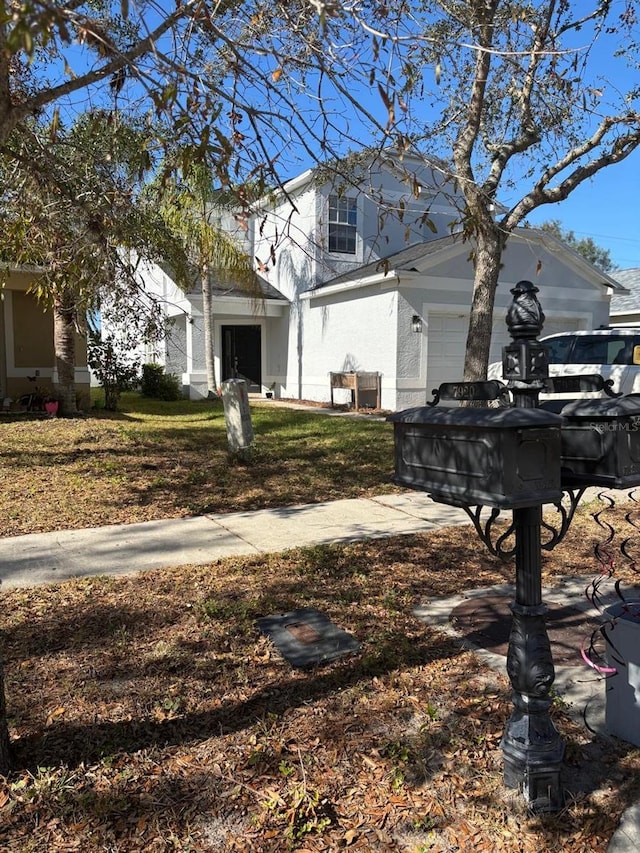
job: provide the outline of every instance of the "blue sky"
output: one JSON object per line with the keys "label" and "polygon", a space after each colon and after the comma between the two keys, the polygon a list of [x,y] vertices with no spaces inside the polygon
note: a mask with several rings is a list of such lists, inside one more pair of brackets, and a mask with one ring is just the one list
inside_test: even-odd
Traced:
{"label": "blue sky", "polygon": [[528,221],[532,226],[551,219],[558,219],[566,229],[573,230],[578,238],[591,237],[600,246],[609,250],[612,261],[621,269],[636,267],[640,269],[640,149],[636,149],[624,162],[606,168],[592,179],[579,187],[564,201],[558,204],[541,207],[529,216]]}
{"label": "blue sky", "polygon": [[[612,261],[621,269],[636,267],[640,269],[640,149],[637,149],[622,162],[605,168],[593,178],[577,188],[566,200],[556,205],[547,205],[536,210],[527,220],[534,226],[550,219],[558,219],[566,229],[574,231],[578,238],[591,237],[600,246],[609,250]],[[638,86],[638,58],[631,52],[614,59],[612,54],[621,47],[622,33],[614,33],[601,36],[591,53],[589,75],[591,81],[603,88],[602,114],[615,114],[619,109],[619,105],[608,107],[609,96],[629,91]],[[624,4],[615,0],[610,21],[615,22]],[[583,32],[576,37],[578,43],[588,44],[588,38]],[[633,31],[638,36],[637,24]]]}
{"label": "blue sky", "polygon": [[[556,205],[546,205],[534,211],[528,218],[530,225],[538,225],[546,220],[557,219],[565,229],[572,230],[578,238],[591,237],[596,243],[609,251],[612,261],[620,268],[640,267],[640,149],[634,152],[622,163],[608,167],[574,191],[568,199]],[[593,80],[602,82],[602,88],[625,91],[637,83],[638,70],[625,64],[624,59],[612,62],[611,50],[619,47],[619,39],[617,35],[603,38],[591,55]],[[368,107],[381,114],[381,103],[377,95],[366,90],[361,93]],[[578,46],[590,44],[587,34],[580,32]],[[286,177],[293,177],[311,163],[303,164]],[[513,198],[502,198],[507,205],[513,202]],[[620,4],[620,0],[614,0],[614,9]],[[80,48],[78,56],[84,55]]]}
{"label": "blue sky", "polygon": [[[609,166],[582,184],[563,202],[538,208],[527,217],[528,224],[535,226],[549,220],[558,220],[564,229],[573,231],[578,239],[591,237],[597,245],[609,251],[612,262],[620,269],[640,267],[640,147],[620,163]],[[574,37],[574,47],[579,58],[587,51],[589,58],[587,68],[580,71],[582,85],[588,91],[590,87],[601,90],[599,105],[591,115],[591,130],[606,116],[620,113],[623,94],[637,88],[640,75],[639,63],[634,53],[615,55],[620,49],[621,32],[604,33],[592,46],[590,33],[580,30]],[[386,115],[376,91],[360,84],[358,88],[362,103],[384,123]],[[509,206],[532,188],[531,177],[515,190],[506,184],[497,192],[497,201]],[[614,25],[624,4],[619,0],[614,0],[610,20]],[[427,96],[422,104],[413,104],[420,111],[434,109]],[[514,160],[513,168],[526,168],[526,164]],[[580,13],[583,9],[581,0],[573,5]],[[350,109],[346,104],[345,119],[348,126]],[[447,160],[450,151],[437,151]],[[517,177],[511,169],[510,175],[518,185]],[[640,26],[636,26],[636,37],[640,38]],[[425,77],[429,78],[430,70],[425,69]],[[358,117],[351,119],[357,127]]]}

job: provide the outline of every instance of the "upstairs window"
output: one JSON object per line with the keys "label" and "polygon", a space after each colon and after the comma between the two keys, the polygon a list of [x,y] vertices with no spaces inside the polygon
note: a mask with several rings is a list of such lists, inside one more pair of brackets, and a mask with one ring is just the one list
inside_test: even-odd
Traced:
{"label": "upstairs window", "polygon": [[328,236],[329,252],[356,255],[357,209],[357,200],[353,198],[343,197],[336,195],[329,195],[329,231]]}

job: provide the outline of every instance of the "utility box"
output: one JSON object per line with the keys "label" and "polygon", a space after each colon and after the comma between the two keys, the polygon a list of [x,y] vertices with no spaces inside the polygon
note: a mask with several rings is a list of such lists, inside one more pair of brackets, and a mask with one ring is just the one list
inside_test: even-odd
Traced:
{"label": "utility box", "polygon": [[630,395],[614,399],[585,399],[572,402],[562,408],[560,413],[563,419],[561,434],[561,446],[562,484],[564,488],[580,487],[592,485],[618,489],[640,485],[640,396]]}
{"label": "utility box", "polygon": [[386,419],[394,423],[395,459],[395,483],[429,492],[436,500],[457,505],[482,505],[500,508],[515,508],[561,501],[560,470],[560,427],[562,420],[558,415],[535,408],[488,409],[423,407],[392,414]]}
{"label": "utility box", "polygon": [[605,724],[608,733],[640,747],[640,601],[620,602],[605,609],[605,614],[611,621],[605,624],[603,629],[606,635],[607,659],[609,666],[616,669],[616,673],[607,677],[605,685],[606,694],[605,705]]}
{"label": "utility box", "polygon": [[222,383],[222,394],[229,451],[234,454],[246,452],[254,439],[249,404],[247,383],[243,380],[231,379]]}

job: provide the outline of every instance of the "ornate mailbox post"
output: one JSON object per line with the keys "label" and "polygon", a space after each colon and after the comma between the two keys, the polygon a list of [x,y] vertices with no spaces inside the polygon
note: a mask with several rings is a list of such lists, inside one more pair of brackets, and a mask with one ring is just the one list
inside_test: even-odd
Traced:
{"label": "ornate mailbox post", "polygon": [[[396,482],[429,492],[435,500],[464,508],[483,542],[493,554],[505,559],[515,556],[515,596],[506,668],[513,688],[514,709],[502,738],[505,785],[520,789],[533,811],[556,811],[562,807],[561,768],[565,747],[550,717],[550,691],[555,675],[542,598],[541,571],[542,549],[552,550],[565,536],[585,487],[593,484],[617,488],[640,484],[640,398],[593,399],[564,404],[539,405],[539,394],[544,390],[574,390],[570,382],[553,388],[543,345],[537,340],[545,318],[536,296],[538,289],[529,281],[520,281],[512,290],[513,298],[506,320],[513,341],[503,349],[503,374],[507,387],[498,382],[443,384],[435,393],[434,403],[389,416],[394,423]],[[507,390],[513,398],[512,408],[436,408],[441,397],[459,400],[504,399]],[[557,530],[542,520],[542,505],[552,502],[561,515]],[[576,391],[588,384],[613,396],[600,377],[581,377],[574,379]],[[506,533],[493,529],[502,509],[512,509],[512,521]],[[480,519],[483,508],[492,507],[488,520]],[[568,496],[568,508],[562,503],[563,491]]]}
{"label": "ornate mailbox post", "polygon": [[[542,502],[531,506],[513,509],[513,525],[515,536],[516,585],[507,661],[507,670],[513,689],[514,710],[508,722],[502,741],[505,784],[509,787],[521,787],[525,798],[535,808],[541,811],[556,811],[563,805],[560,775],[564,751],[564,744],[549,715],[551,701],[549,694],[555,675],[551,650],[545,623],[546,606],[542,603],[541,559]],[[544,315],[537,299],[537,289],[529,282],[519,282],[512,291],[514,299],[505,318],[514,342],[503,349],[503,376],[513,394],[515,407],[525,409],[536,409],[548,373],[548,364],[543,347],[537,340],[544,322]]]}

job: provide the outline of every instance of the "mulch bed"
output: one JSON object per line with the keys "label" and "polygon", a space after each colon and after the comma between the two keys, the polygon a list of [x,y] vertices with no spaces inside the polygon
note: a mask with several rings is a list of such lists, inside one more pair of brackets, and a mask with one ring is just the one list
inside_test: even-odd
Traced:
{"label": "mulch bed", "polygon": [[[470,598],[454,608],[451,615],[452,625],[461,637],[480,647],[499,655],[507,655],[511,618],[510,604],[513,600],[511,596],[495,595]],[[587,614],[581,609],[568,605],[562,606],[550,605],[546,617],[546,625],[554,661],[557,665],[584,666],[579,650],[584,639],[592,634],[601,625],[601,620]]]}

